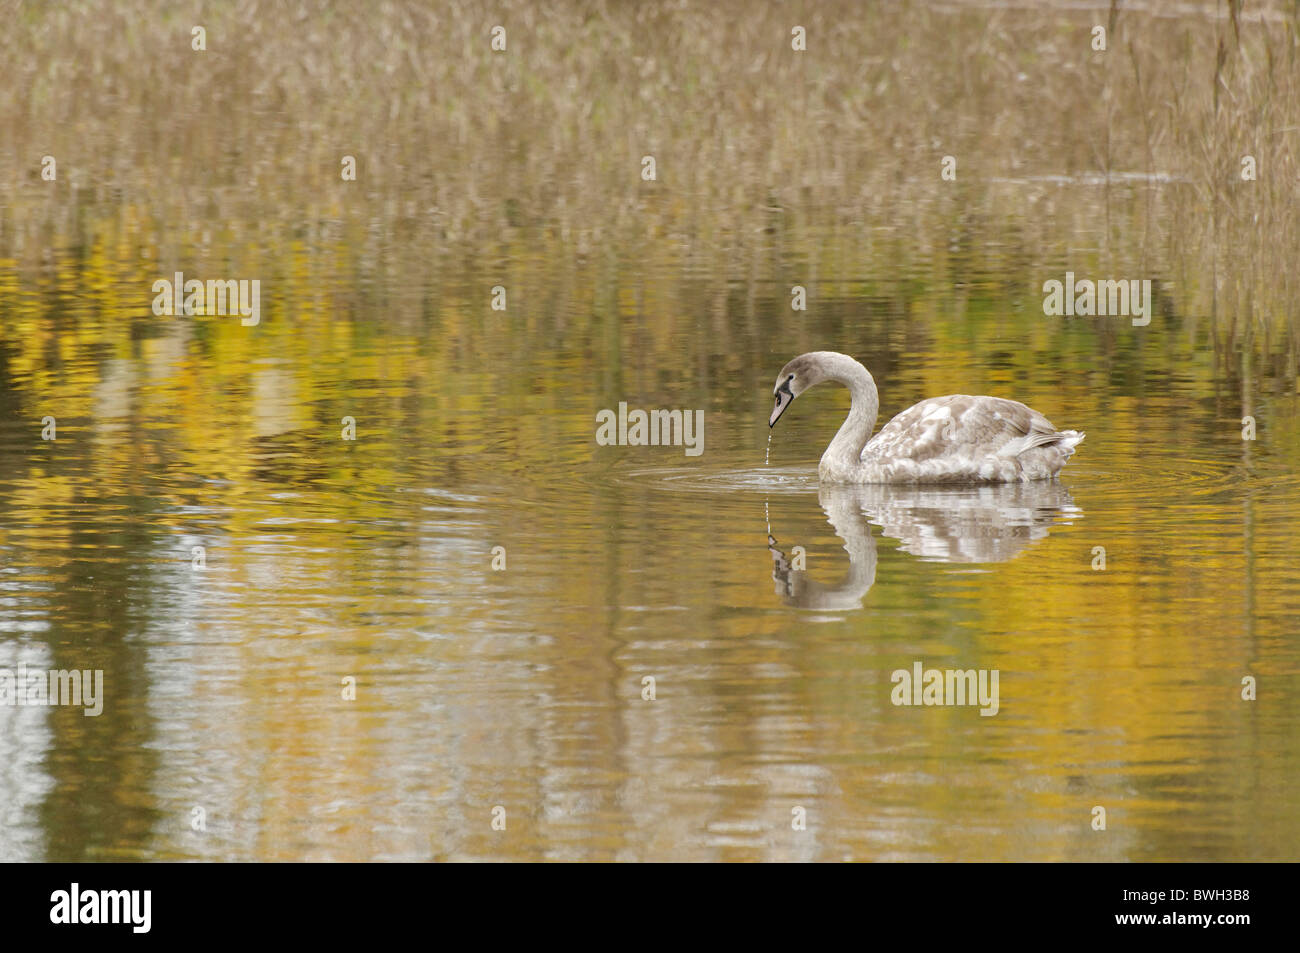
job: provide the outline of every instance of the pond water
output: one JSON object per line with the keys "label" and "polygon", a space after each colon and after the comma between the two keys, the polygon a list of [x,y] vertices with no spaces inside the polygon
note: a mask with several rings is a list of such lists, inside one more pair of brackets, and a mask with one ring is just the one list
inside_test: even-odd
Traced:
{"label": "pond water", "polygon": [[[41,199],[38,181],[9,189],[0,251],[0,669],[103,671],[102,709],[0,706],[0,860],[1295,860],[1300,831],[1293,793],[1300,774],[1300,411],[1290,343],[1222,343],[1218,298],[1187,291],[1201,253],[1167,241],[1178,209],[1198,201],[1183,168],[1096,182],[1061,167],[981,171],[977,215],[941,192],[936,182],[897,186],[918,218],[814,215],[766,230],[746,198],[744,247],[685,228],[590,248],[552,222],[510,221],[508,240],[401,231],[408,209],[380,190],[306,212],[263,183],[254,215],[227,192],[209,197],[236,224],[175,227],[106,188]],[[1010,396],[1087,435],[1058,481],[1001,488],[819,487],[816,461],[848,409],[844,389],[822,386],[796,400],[767,439],[773,381],[787,359],[814,348],[847,351],[865,364],[880,385],[882,420],[925,397],[958,392]],[[1151,322],[1044,315],[1042,284],[1065,275],[1154,278],[1161,297]],[[179,270],[202,278],[261,278],[261,318],[154,316],[152,282]],[[895,673],[915,667],[998,672],[997,708],[894,704]],[[627,408],[701,411],[702,448],[600,444],[598,413]],[[288,138],[291,105],[266,101],[263,121]],[[84,134],[105,155],[129,134],[97,125]],[[468,133],[458,169],[497,152]],[[639,201],[690,204],[692,187],[666,177],[667,197]],[[807,288],[807,311],[791,310],[791,286]],[[419,177],[402,156],[385,175]],[[1247,266],[1223,247],[1218,267]]]}

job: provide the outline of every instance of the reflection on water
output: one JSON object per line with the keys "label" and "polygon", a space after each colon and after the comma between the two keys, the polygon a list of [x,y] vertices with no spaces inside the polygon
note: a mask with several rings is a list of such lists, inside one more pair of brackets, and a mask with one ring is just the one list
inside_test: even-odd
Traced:
{"label": "reflection on water", "polygon": [[1045,537],[1054,522],[1068,522],[1082,514],[1058,480],[990,486],[947,488],[874,485],[822,485],[818,492],[819,503],[850,557],[847,575],[834,587],[811,579],[782,552],[769,528],[768,543],[778,593],[788,605],[818,609],[857,609],[875,580],[877,553],[869,523],[880,526],[885,535],[901,541],[902,551],[941,562],[999,563],[1014,557],[1034,541]]}
{"label": "reflection on water", "polygon": [[[36,6],[0,36],[11,100],[31,106],[0,118],[0,149],[15,168],[53,150],[60,178],[0,181],[0,668],[103,670],[104,712],[0,705],[0,860],[231,859],[1295,860],[1300,834],[1293,793],[1300,782],[1300,421],[1295,316],[1294,70],[1272,67],[1250,20],[1214,84],[1223,19],[1191,12],[1158,29],[1124,10],[1109,60],[1076,51],[1094,13],[962,10],[841,4],[803,59],[770,45],[790,33],[781,8],[613,6],[596,20],[563,4],[528,12],[527,55],[493,58],[463,18],[420,3],[337,10],[328,26],[272,4],[229,30],[240,46],[178,70],[148,2],[68,26]],[[808,392],[801,426],[783,431],[764,467],[773,377],[790,356],[823,347],[854,354],[881,383],[881,419],[936,393],[1010,396],[1089,434],[1057,483],[997,488],[820,488],[815,467],[848,402],[840,388]],[[1151,278],[1160,302],[1150,324],[1044,316],[1042,282],[1066,272]],[[153,316],[151,282],[175,273],[261,279],[261,321]],[[999,713],[892,705],[890,673],[915,665],[1000,671]],[[706,451],[597,444],[594,415],[620,404],[703,411]],[[335,143],[377,143],[356,182],[338,182]],[[1258,182],[1223,186],[1244,141],[1264,150]],[[636,160],[653,149],[662,175],[642,182]],[[938,178],[944,153],[960,157],[957,181]],[[412,32],[443,44],[411,56]]]}
{"label": "reflection on water", "polygon": [[1044,538],[1056,522],[1070,522],[1082,514],[1059,479],[1029,483],[945,489],[890,487],[855,487],[852,499],[886,535],[902,541],[902,550],[924,558],[947,562],[1001,562],[1012,558],[1034,541]]}
{"label": "reflection on water", "polygon": [[851,487],[827,487],[821,490],[820,502],[837,534],[845,543],[844,549],[849,553],[849,566],[843,579],[835,585],[827,585],[807,576],[804,562],[807,552],[801,552],[793,562],[787,558],[769,530],[768,546],[773,558],[773,579],[776,583],[776,591],[787,605],[805,608],[834,610],[858,608],[876,578],[877,549],[864,513],[850,491]]}

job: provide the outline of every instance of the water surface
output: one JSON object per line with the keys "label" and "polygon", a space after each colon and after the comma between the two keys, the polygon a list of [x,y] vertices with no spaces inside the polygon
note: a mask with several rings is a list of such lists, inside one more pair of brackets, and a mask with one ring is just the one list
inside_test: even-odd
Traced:
{"label": "water surface", "polygon": [[[1032,109],[1031,88],[1051,83],[1087,13],[998,13],[942,8],[915,19],[909,52],[848,18],[838,27],[882,48],[840,48],[760,78],[698,58],[666,73],[643,54],[633,75],[576,43],[574,74],[637,102],[638,82],[673,86],[645,107],[664,133],[658,186],[638,182],[636,114],[599,98],[586,114],[535,59],[510,61],[512,73],[435,101],[403,70],[441,70],[458,47],[407,57],[389,9],[356,34],[365,57],[402,56],[392,73],[358,73],[343,99],[299,100],[314,76],[235,69],[242,63],[317,62],[256,30],[204,80],[181,70],[168,82],[196,97],[209,81],[255,102],[256,130],[236,100],[215,102],[213,127],[257,132],[229,141],[207,127],[168,137],[172,179],[127,146],[189,119],[123,105],[112,123],[41,85],[53,112],[13,119],[15,142],[60,144],[61,191],[9,182],[0,201],[0,668],[102,669],[104,712],[0,707],[0,860],[1295,860],[1299,843],[1300,715],[1300,425],[1290,307],[1252,324],[1233,309],[1286,288],[1290,274],[1225,236],[1178,237],[1205,198],[1191,154],[1139,148],[1139,93],[1088,65],[1085,81],[1116,84],[1111,158],[1031,143],[1027,157],[992,153],[984,128],[1032,134],[1052,118]],[[1088,437],[1058,482],[1025,488],[820,488],[815,463],[848,407],[846,393],[828,386],[803,395],[778,423],[765,467],[772,382],[788,358],[812,348],[851,352],[875,374],[885,416],[940,393],[987,393],[1021,400]],[[1151,324],[1044,316],[1041,284],[1065,273],[1154,278],[1160,299]],[[263,321],[153,316],[152,281],[174,273],[263,280]],[[704,450],[597,445],[596,413],[628,406],[704,411]],[[924,666],[1000,672],[999,710],[892,705],[892,672]],[[1027,78],[941,75],[962,98],[888,80],[891,69],[953,69],[949,37],[1015,51],[1062,43],[1060,55],[1017,60]],[[359,140],[391,143],[354,190],[309,178]],[[581,27],[668,50],[687,32],[614,14]],[[777,84],[751,122],[737,97],[713,96],[723,83]],[[871,161],[847,162],[858,108],[876,118]],[[434,167],[413,148],[423,110],[439,110]],[[766,34],[743,31],[710,54],[748,63]],[[1218,22],[1192,10],[1176,27],[1211,52]],[[954,129],[955,146],[906,138],[910,118]],[[475,126],[498,107],[522,122],[530,101],[552,125]],[[121,26],[127,47],[165,42],[148,18]],[[533,43],[553,42],[576,22],[558,13],[537,23]],[[938,157],[960,151],[960,191],[938,180]],[[81,129],[86,154],[73,156],[56,120]],[[1067,109],[1095,144],[1100,113]],[[808,288],[808,310],[791,310],[793,285]],[[506,311],[490,307],[496,284],[509,288]],[[1241,699],[1244,677],[1258,679],[1258,700]]]}

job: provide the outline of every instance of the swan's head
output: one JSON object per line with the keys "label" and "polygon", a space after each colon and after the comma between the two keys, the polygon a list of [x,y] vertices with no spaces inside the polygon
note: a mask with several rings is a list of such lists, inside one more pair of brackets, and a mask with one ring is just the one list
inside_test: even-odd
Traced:
{"label": "swan's head", "polygon": [[821,361],[817,360],[819,352],[812,352],[797,357],[788,362],[778,376],[774,388],[775,405],[769,420],[769,427],[773,426],[797,396],[807,389],[828,378],[826,370]]}

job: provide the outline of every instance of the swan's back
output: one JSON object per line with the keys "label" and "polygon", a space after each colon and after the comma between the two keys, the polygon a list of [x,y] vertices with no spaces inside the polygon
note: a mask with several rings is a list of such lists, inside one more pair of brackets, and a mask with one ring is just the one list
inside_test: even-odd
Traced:
{"label": "swan's back", "polygon": [[1058,431],[1045,416],[1017,401],[989,396],[950,395],[921,401],[894,417],[868,442],[862,453],[862,469],[845,482],[914,483],[1003,483],[1050,478],[1058,473],[1085,435],[1076,431]]}

